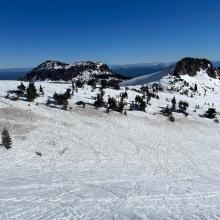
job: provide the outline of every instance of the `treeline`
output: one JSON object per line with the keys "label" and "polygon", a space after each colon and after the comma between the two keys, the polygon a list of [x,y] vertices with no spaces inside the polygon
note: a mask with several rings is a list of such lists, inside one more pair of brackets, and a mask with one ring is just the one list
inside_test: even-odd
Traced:
{"label": "treeline", "polygon": [[26,87],[21,81],[21,83],[17,88],[17,90],[9,90],[5,98],[10,99],[15,101],[18,100],[22,100],[26,101],[31,102],[39,96],[43,96],[44,94],[44,92],[42,86],[40,85],[39,89],[36,88],[34,84],[35,83],[30,82],[28,86]]}

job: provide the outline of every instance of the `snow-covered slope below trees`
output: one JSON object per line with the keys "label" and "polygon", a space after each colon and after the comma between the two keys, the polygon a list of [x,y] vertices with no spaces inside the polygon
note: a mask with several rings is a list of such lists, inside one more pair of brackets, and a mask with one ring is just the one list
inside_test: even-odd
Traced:
{"label": "snow-covered slope below trees", "polygon": [[[12,137],[13,144],[11,149],[7,151],[0,149],[0,219],[14,219],[18,220],[41,219],[183,219],[220,219],[220,159],[220,126],[212,120],[200,117],[212,104],[220,112],[220,85],[218,79],[210,78],[202,70],[195,76],[184,75],[178,79],[173,76],[164,76],[161,82],[165,89],[157,92],[159,99],[152,98],[146,108],[146,112],[134,111],[128,111],[126,116],[115,111],[106,114],[104,108],[96,110],[93,106],[87,105],[84,109],[74,103],[81,101],[92,104],[99,90],[86,86],[77,90],[69,101],[70,111],[65,111],[45,106],[48,96],[52,96],[54,92],[61,93],[72,86],[68,83],[38,82],[34,83],[37,88],[42,85],[44,92],[44,96],[37,97],[33,103],[22,101],[12,101],[4,98],[8,90],[15,90],[21,82],[11,81],[0,81],[0,128],[7,127]],[[172,123],[159,113],[161,109],[171,104],[170,100],[175,96],[177,103],[181,100],[189,102],[188,117],[175,111],[175,122]],[[132,103],[135,99],[136,95],[140,95],[139,90],[141,86],[132,86],[127,90],[128,96],[126,103]],[[104,101],[110,96],[119,98],[120,93],[126,91],[124,86],[119,90],[105,89]],[[190,87],[194,88],[197,83],[197,91],[192,91]],[[35,152],[41,152],[42,156],[38,156]],[[194,109],[198,104],[200,109]],[[183,92],[188,89],[187,95]]]}

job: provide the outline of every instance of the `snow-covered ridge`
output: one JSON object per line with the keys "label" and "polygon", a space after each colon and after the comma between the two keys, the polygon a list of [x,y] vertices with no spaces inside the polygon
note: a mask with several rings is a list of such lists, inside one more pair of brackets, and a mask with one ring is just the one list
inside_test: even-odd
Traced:
{"label": "snow-covered ridge", "polygon": [[79,62],[75,62],[72,64],[67,65],[65,68],[68,69],[74,66],[87,66],[93,64],[94,64],[98,67],[96,68],[100,68],[102,65],[106,65],[102,62],[98,62],[84,61],[77,61]]}
{"label": "snow-covered ridge", "polygon": [[138,77],[133,78],[129,80],[124,81],[119,84],[122,86],[134,86],[139,85],[146,84],[154,82],[159,81],[163,78],[172,73],[174,69],[174,66],[170,66],[161,71],[159,71],[155,73]]}
{"label": "snow-covered ridge", "polygon": [[80,79],[83,80],[88,81],[89,79],[96,78],[106,79],[108,80],[112,79],[121,80],[125,78],[127,78],[116,74],[112,71],[110,69],[107,64],[100,62],[83,61],[72,63],[74,64],[67,64],[62,62],[49,60],[45,62],[44,62],[35,68],[29,73],[25,76],[25,80],[30,81],[56,80],[63,80],[67,81],[72,80],[72,78]]}
{"label": "snow-covered ridge", "polygon": [[37,71],[50,70],[54,70],[66,68],[69,65],[67,64],[62,62],[49,60],[47,61],[46,61],[40,64],[40,65],[33,69],[33,70]]}
{"label": "snow-covered ridge", "polygon": [[205,79],[209,81],[211,79],[209,78],[218,79],[220,78],[220,69],[218,68],[214,68],[212,64],[209,60],[204,59],[190,58],[184,58],[178,62],[174,65],[168,67],[161,71],[152,74],[134,78],[126,81],[121,82],[121,86],[133,86],[145,84],[154,82],[159,81],[163,81],[164,83],[164,79],[168,76],[173,76],[181,78],[182,76],[186,76],[187,79],[189,75],[191,79],[193,82],[196,78],[197,81],[205,80]]}
{"label": "snow-covered ridge", "polygon": [[103,65],[105,64],[101,62],[100,62],[80,61],[72,63],[74,64],[69,64],[58,61],[46,60],[48,61],[46,61],[42,63],[38,66],[33,70],[51,70],[64,69],[68,69],[74,66],[87,66],[93,64],[97,65],[97,69],[98,68]]}

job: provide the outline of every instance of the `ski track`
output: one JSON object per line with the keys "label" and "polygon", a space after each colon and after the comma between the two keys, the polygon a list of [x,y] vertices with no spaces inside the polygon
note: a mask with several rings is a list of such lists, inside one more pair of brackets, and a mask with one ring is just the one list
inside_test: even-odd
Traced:
{"label": "ski track", "polygon": [[[74,106],[70,112],[53,109],[40,105],[36,106],[25,102],[15,102],[0,98],[0,126],[8,125],[13,139],[13,147],[8,153],[0,148],[0,220],[21,220],[84,219],[88,220],[95,219],[99,220],[108,219],[156,219],[220,219],[220,175],[219,171],[220,163],[219,154],[220,150],[219,141],[220,127],[211,121],[194,117],[191,118],[176,118],[175,123],[170,123],[158,114],[139,115],[129,112],[127,116],[112,112],[108,115],[99,110],[95,110],[88,106],[84,109]],[[42,152],[42,157],[36,156],[35,151]],[[49,87],[47,92],[52,91]]]}

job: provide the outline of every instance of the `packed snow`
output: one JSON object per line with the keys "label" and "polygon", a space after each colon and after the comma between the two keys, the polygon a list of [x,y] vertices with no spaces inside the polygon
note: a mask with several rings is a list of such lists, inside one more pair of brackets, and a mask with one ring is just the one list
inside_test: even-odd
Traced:
{"label": "packed snow", "polygon": [[[5,126],[9,129],[13,142],[12,149],[8,150],[0,149],[0,220],[14,219],[18,220],[57,219],[164,219],[220,219],[220,126],[212,120],[198,116],[214,104],[218,113],[220,109],[220,84],[218,79],[208,79],[202,73],[193,78],[185,75],[183,79],[194,86],[197,82],[200,95],[186,96],[174,91],[169,91],[169,82],[173,78],[168,76],[163,78],[160,82],[168,88],[158,93],[160,99],[152,99],[145,112],[129,111],[126,116],[116,112],[106,114],[104,109],[96,109],[88,104],[84,109],[74,103],[81,101],[92,104],[99,89],[92,91],[90,86],[86,86],[76,92],[69,102],[71,109],[67,111],[49,107],[45,105],[48,96],[52,96],[54,92],[61,93],[72,86],[68,83],[44,82],[34,83],[38,89],[42,85],[45,93],[43,97],[39,97],[32,103],[24,101],[13,101],[4,98],[8,90],[17,88],[20,82],[16,81],[0,81],[0,129]],[[188,117],[175,113],[176,121],[172,123],[159,113],[162,108],[169,104],[174,95],[178,101],[183,100],[189,102]],[[105,93],[104,99],[107,100],[108,96],[118,97],[126,89],[122,86],[120,90],[104,89]],[[132,86],[127,90],[128,96],[127,103],[132,102],[138,94],[137,90],[141,86]],[[182,89],[180,81],[174,85]],[[195,112],[195,105],[200,105],[200,109]],[[35,152],[42,152],[42,157],[37,156]],[[208,84],[203,84],[208,80]]]}

